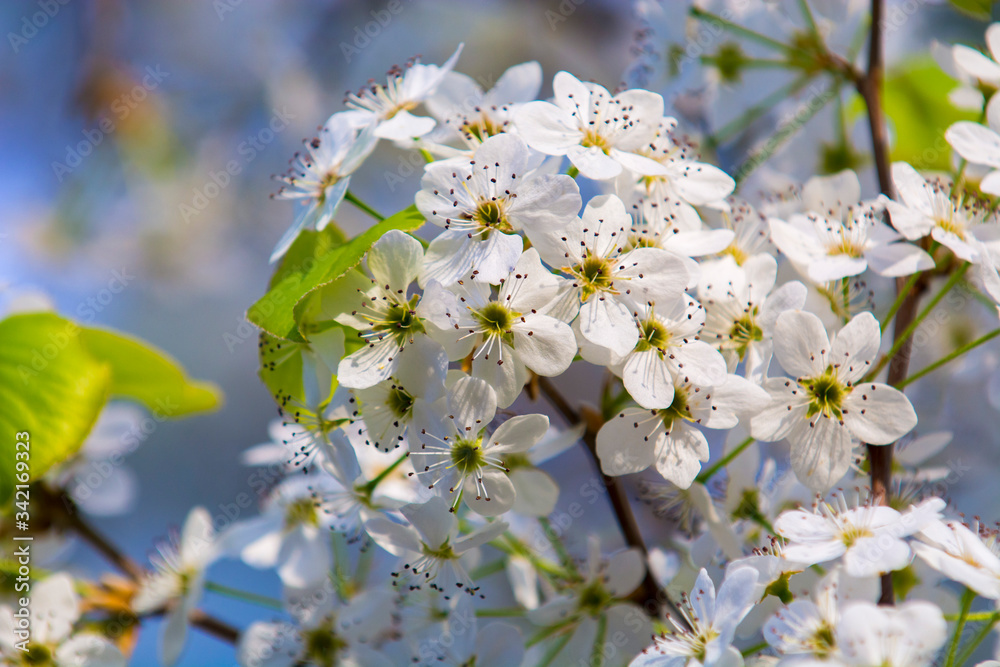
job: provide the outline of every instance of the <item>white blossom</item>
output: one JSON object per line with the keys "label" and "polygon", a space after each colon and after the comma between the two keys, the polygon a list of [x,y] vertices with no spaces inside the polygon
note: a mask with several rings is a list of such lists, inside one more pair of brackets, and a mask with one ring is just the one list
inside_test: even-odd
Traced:
{"label": "white blossom", "polygon": [[544,229],[562,224],[579,212],[581,201],[577,185],[570,176],[533,173],[529,148],[520,137],[510,134],[500,134],[487,139],[476,149],[472,158],[458,157],[427,164],[416,199],[416,206],[430,222],[445,229],[431,242],[420,278],[421,286],[435,280],[447,286],[466,278],[495,285],[511,271],[522,251],[523,242],[517,232],[521,230]]}
{"label": "white blossom", "polygon": [[854,438],[873,445],[889,444],[909,432],[918,421],[909,400],[901,392],[885,384],[861,381],[877,355],[881,339],[878,321],[868,312],[855,316],[831,341],[820,319],[810,312],[789,310],[778,317],[774,332],[774,351],[780,364],[794,379],[768,378],[763,385],[771,396],[771,405],[752,418],[751,432],[755,438],[766,441],[788,439],[791,445],[791,463],[800,481],[817,490],[829,489],[845,474],[850,464]]}
{"label": "white blossom", "polygon": [[707,667],[718,665],[739,665],[743,661],[738,651],[731,646],[737,627],[753,606],[757,572],[753,568],[744,567],[736,569],[727,575],[717,593],[714,583],[702,567],[690,596],[682,601],[682,609],[688,628],[674,620],[675,632],[669,635],[664,634],[654,639],[654,643],[633,660],[629,667],[679,667],[700,665]]}
{"label": "white blossom", "polygon": [[136,613],[147,613],[164,606],[168,608],[160,639],[160,659],[166,665],[173,665],[178,659],[186,641],[188,616],[200,601],[203,592],[205,572],[219,554],[212,518],[206,509],[196,506],[189,513],[178,539],[159,546],[157,554],[150,557],[154,570],[147,574],[141,583],[132,604]]}
{"label": "white blossom", "polygon": [[607,89],[597,84],[582,81],[565,71],[556,74],[553,81],[554,103],[540,101],[527,103],[516,113],[514,121],[518,131],[533,149],[551,155],[566,155],[583,176],[599,180],[614,178],[625,168],[640,174],[665,174],[669,171],[658,162],[638,153],[654,139],[663,114],[663,97],[645,90],[634,89],[612,96]]}
{"label": "white blossom", "polygon": [[915,534],[939,517],[946,504],[940,498],[932,498],[901,513],[893,508],[868,502],[851,507],[842,494],[837,494],[833,504],[819,501],[811,512],[803,510],[788,511],[779,516],[774,525],[776,531],[789,542],[783,547],[783,557],[792,561],[809,565],[842,558],[846,574],[855,577],[867,577],[901,569],[910,563],[912,552],[905,538]]}
{"label": "white blossom", "polygon": [[562,227],[541,230],[528,235],[542,259],[550,266],[560,269],[571,278],[563,283],[557,303],[552,305],[549,312],[568,322],[576,317],[579,330],[585,339],[594,345],[606,348],[618,356],[623,356],[635,348],[640,336],[630,307],[635,303],[653,303],[662,308],[670,308],[681,299],[690,276],[682,260],[664,249],[642,247],[626,250],[631,219],[620,199],[607,195],[593,198],[587,205],[581,217]]}
{"label": "white blossom", "polygon": [[502,521],[492,521],[463,536],[458,537],[458,521],[445,499],[436,495],[424,503],[406,505],[400,510],[408,523],[401,524],[384,517],[376,517],[366,522],[366,530],[375,542],[390,553],[404,559],[403,571],[394,576],[412,578],[411,587],[426,585],[448,598],[458,591],[474,594],[477,590],[461,562],[462,556],[498,537],[506,530],[507,524]]}

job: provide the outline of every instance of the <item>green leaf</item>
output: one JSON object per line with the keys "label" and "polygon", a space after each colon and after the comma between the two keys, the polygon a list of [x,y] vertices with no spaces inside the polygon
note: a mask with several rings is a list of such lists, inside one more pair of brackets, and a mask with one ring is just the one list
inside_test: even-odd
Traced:
{"label": "green leaf", "polygon": [[262,331],[259,341],[259,357],[260,361],[259,376],[278,406],[284,410],[292,406],[305,406],[301,344],[281,339]]}
{"label": "green leaf", "polygon": [[991,0],[950,0],[951,5],[960,12],[982,21],[988,21],[991,17]]}
{"label": "green leaf", "polygon": [[0,433],[4,443],[0,450],[0,502],[5,506],[13,492],[15,481],[15,433],[30,433],[30,479],[37,479],[53,466],[75,453],[85,440],[107,398],[111,382],[111,368],[93,357],[80,340],[80,328],[74,323],[52,313],[30,313],[10,316],[0,322]]}
{"label": "green leaf", "polygon": [[221,392],[213,383],[189,379],[179,363],[162,351],[138,339],[108,330],[93,328],[80,328],[80,338],[86,349],[96,359],[107,365],[111,371],[110,393],[112,397],[135,400],[159,416],[170,418],[180,417],[217,408],[221,402]]}
{"label": "green leaf", "polygon": [[299,326],[308,307],[308,298],[317,290],[338,280],[359,264],[373,244],[386,232],[395,229],[409,232],[423,225],[424,219],[415,206],[411,206],[378,223],[349,242],[336,246],[334,237],[323,232],[313,232],[298,240],[289,252],[294,254],[290,263],[287,259],[278,270],[279,277],[265,295],[250,307],[247,314],[248,320],[274,337],[302,342],[304,338]]}

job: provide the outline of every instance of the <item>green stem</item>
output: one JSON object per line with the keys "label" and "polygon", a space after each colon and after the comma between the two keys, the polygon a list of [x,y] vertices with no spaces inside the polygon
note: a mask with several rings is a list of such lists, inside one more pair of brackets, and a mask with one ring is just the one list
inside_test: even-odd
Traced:
{"label": "green stem", "polygon": [[568,570],[577,573],[578,571],[577,567],[558,534],[552,527],[547,517],[539,517],[538,521],[545,533],[546,537],[553,547],[560,559],[562,565]]}
{"label": "green stem", "polygon": [[[966,622],[980,622],[991,621],[996,618],[1000,617],[1000,613],[996,612],[976,612],[967,614],[966,618]],[[957,621],[961,614],[944,614],[944,619],[947,621]]]}
{"label": "green stem", "polygon": [[604,663],[604,643],[607,630],[607,618],[606,614],[601,614],[598,619],[598,625],[591,654],[589,665],[593,667],[602,667]]}
{"label": "green stem", "polygon": [[409,453],[404,453],[391,464],[383,470],[370,481],[362,487],[362,490],[365,494],[370,496],[381,482],[389,476],[407,457]]}
{"label": "green stem", "polygon": [[805,113],[797,116],[792,120],[786,123],[759,148],[749,155],[734,172],[734,178],[738,185],[770,157],[780,149],[783,144],[787,140],[810,120],[832,100],[838,96],[833,88],[840,86],[836,81],[830,85],[834,86],[818,96],[820,102],[810,104]]}
{"label": "green stem", "polygon": [[750,29],[727,20],[716,14],[709,12],[697,7],[691,7],[689,13],[692,17],[704,21],[714,23],[730,32],[782,52],[799,51],[799,50],[772,38]]}
{"label": "green stem", "polygon": [[812,78],[811,74],[799,77],[771,93],[758,103],[749,107],[737,118],[729,122],[713,135],[713,143],[716,145],[724,143],[737,133],[746,129],[748,125],[765,114],[778,104],[786,100],[797,93],[807,85]]}
{"label": "green stem", "polygon": [[737,457],[755,441],[753,437],[748,437],[714,464],[697,476],[696,482],[704,484],[716,473],[730,462]]}
{"label": "green stem", "polygon": [[765,649],[769,647],[769,644],[765,641],[766,642],[761,642],[745,649],[740,652],[743,657],[747,657],[757,652]]}
{"label": "green stem", "polygon": [[342,599],[347,599],[349,596],[349,577],[347,573],[347,565],[349,561],[346,539],[342,533],[336,532],[331,533],[331,540],[334,562],[333,570],[335,582],[335,588]]}
{"label": "green stem", "polygon": [[916,329],[942,299],[960,280],[969,266],[969,262],[964,262],[958,269],[953,272],[946,283],[927,305],[896,339],[891,349],[879,362],[861,381],[868,382],[874,379],[904,345]]}
{"label": "green stem", "polygon": [[923,274],[923,272],[917,272],[910,276],[903,288],[899,291],[895,300],[888,311],[883,318],[880,327],[881,335],[885,334],[886,329],[905,300],[917,282]]}
{"label": "green stem", "polygon": [[970,589],[966,588],[962,595],[961,604],[961,610],[954,632],[944,667],[954,667],[956,654],[971,606],[976,596],[974,592]]}
{"label": "green stem", "polygon": [[955,662],[955,667],[960,667],[966,663],[971,657],[980,644],[989,636],[997,622],[1000,621],[1000,613],[993,613],[987,623],[982,626],[973,637],[971,641],[965,646]]}
{"label": "green stem", "polygon": [[850,278],[845,276],[842,280],[842,294],[844,313],[844,324],[850,321]]}
{"label": "green stem", "polygon": [[376,550],[374,542],[368,538],[367,543],[360,551],[353,579],[355,586],[355,590],[363,590],[366,586],[373,562]]}
{"label": "green stem", "polygon": [[808,0],[799,0],[798,5],[799,3],[800,10],[809,28],[810,32],[819,37],[819,33],[817,25],[811,9],[808,4]]}
{"label": "green stem", "polygon": [[895,384],[895,387],[901,389],[969,351],[982,344],[987,342],[1000,335],[1000,329],[997,329],[975,340],[960,347],[951,353],[907,378]]}
{"label": "green stem", "polygon": [[571,164],[567,169],[566,174],[567,175],[575,179],[579,174],[579,170],[576,166]]}
{"label": "green stem", "polygon": [[504,570],[506,564],[503,559],[498,559],[480,566],[471,571],[469,575],[471,579],[476,580],[483,578]]}
{"label": "green stem", "polygon": [[506,554],[520,556],[527,559],[540,573],[561,579],[572,580],[578,578],[578,576],[566,571],[555,564],[539,556],[516,538],[513,534],[507,532],[502,537],[489,543],[493,547]]}
{"label": "green stem", "polygon": [[476,616],[483,618],[521,617],[525,614],[525,610],[520,608],[494,608],[492,609],[480,609],[476,610]]}
{"label": "green stem", "polygon": [[353,204],[360,209],[379,221],[383,221],[385,217],[376,211],[365,202],[361,200],[349,190],[345,194],[345,199]]}
{"label": "green stem", "polygon": [[549,667],[570,640],[571,638],[571,633],[568,633],[555,642],[546,652],[543,656],[537,667]]}
{"label": "green stem", "polygon": [[[791,67],[788,61],[779,59],[749,58],[740,61],[740,67],[744,69],[787,69]],[[713,66],[718,66],[720,59],[715,56],[707,55],[699,57],[700,63]]]}
{"label": "green stem", "polygon": [[[529,648],[567,629],[567,623],[543,627],[533,635],[526,640],[525,644],[525,648]],[[565,638],[568,639],[573,633],[568,631]]]}
{"label": "green stem", "polygon": [[423,157],[427,163],[431,163],[435,161],[434,157],[428,150],[424,148],[419,148],[420,152]]}
{"label": "green stem", "polygon": [[205,590],[211,591],[232,598],[242,600],[279,611],[284,609],[283,603],[279,600],[265,596],[237,589],[213,582],[209,581],[204,584]]}

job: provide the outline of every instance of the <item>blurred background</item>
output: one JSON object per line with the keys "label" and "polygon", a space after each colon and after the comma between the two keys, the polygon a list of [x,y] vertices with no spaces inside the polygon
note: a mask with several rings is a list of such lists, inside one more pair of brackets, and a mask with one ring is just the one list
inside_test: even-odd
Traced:
{"label": "blurred background", "polygon": [[[267,289],[270,250],[292,219],[291,204],[269,199],[291,156],[330,114],[343,108],[343,95],[419,53],[427,63],[442,63],[462,41],[466,45],[457,68],[489,85],[510,65],[537,59],[544,68],[548,96],[552,76],[562,68],[611,88],[626,80],[661,92],[692,131],[716,130],[781,83],[782,72],[757,71],[731,81],[710,67],[688,67],[673,76],[652,41],[666,33],[684,40],[686,3],[603,0],[416,1],[374,2],[239,0],[134,3],[112,0],[35,1],[0,3],[0,223],[0,313],[13,299],[50,298],[59,312],[89,323],[109,325],[144,338],[178,358],[193,376],[218,382],[226,394],[225,407],[211,415],[156,425],[127,461],[139,482],[129,513],[95,521],[138,561],[199,503],[216,514],[242,492],[250,492],[250,472],[238,462],[241,450],[267,439],[267,424],[278,412],[256,376],[256,332],[244,320],[244,311]],[[912,392],[924,432],[949,427],[957,436],[942,464],[961,467],[961,483],[947,490],[971,508],[996,508],[997,442],[998,355],[985,347],[956,382],[935,386],[932,380]],[[889,66],[926,56],[930,39],[979,45],[986,23],[944,4],[912,0],[890,4],[907,10],[905,26],[888,34]],[[384,143],[351,184],[360,197],[386,214],[409,204],[420,180],[420,162]],[[790,182],[820,168],[818,146],[837,147],[836,105],[824,109],[742,190],[747,196],[785,176]],[[718,159],[726,169],[742,163],[753,140],[774,130],[802,96],[792,95],[718,150]],[[917,347],[914,369],[983,325],[962,314],[942,321]],[[227,560],[213,568],[212,580],[280,597],[278,578]],[[232,664],[232,648],[193,631],[181,666]],[[270,612],[208,593],[204,607],[240,627]],[[840,125],[859,153],[851,158],[867,188],[874,190],[863,126],[849,119]],[[143,633],[132,664],[155,664],[156,625]],[[355,233],[370,221],[347,204],[337,218],[342,228]],[[71,546],[70,561],[84,570],[103,566],[84,546]],[[558,463],[560,471],[586,468],[586,459],[573,452]],[[821,3],[844,7],[846,25],[858,25],[857,3]],[[732,2],[753,21],[757,6],[781,4]],[[586,399],[592,388],[583,385],[577,395]],[[772,19],[766,30],[784,29]]]}

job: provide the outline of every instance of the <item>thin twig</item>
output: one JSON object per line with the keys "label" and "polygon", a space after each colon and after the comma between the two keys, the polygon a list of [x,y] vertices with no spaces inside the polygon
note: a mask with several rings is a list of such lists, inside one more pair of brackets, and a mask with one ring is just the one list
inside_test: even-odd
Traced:
{"label": "thin twig", "polygon": [[235,645],[239,638],[239,630],[219,619],[206,613],[199,609],[196,609],[190,612],[188,619],[191,625],[219,639]]}
{"label": "thin twig", "polygon": [[[647,562],[648,550],[624,489],[617,478],[605,475],[602,471],[596,449],[596,433],[589,425],[582,438],[596,471],[600,475],[607,490],[611,505],[625,541],[630,547],[638,549]],[[659,619],[665,608],[681,625],[687,625],[684,617],[657,584],[647,565],[645,576],[640,586],[641,603],[649,614]],[[570,425],[581,423],[581,414],[565,398],[549,378],[538,376],[538,387],[549,401]]]}
{"label": "thin twig", "polygon": [[45,506],[55,512],[54,521],[61,526],[75,532],[121,571],[134,581],[139,581],[144,573],[144,569],[121,551],[87,522],[74,502],[66,492],[54,492],[41,485],[36,485],[38,495],[43,495]]}
{"label": "thin twig", "polygon": [[[882,88],[884,68],[883,57],[883,33],[882,29],[884,0],[872,0],[870,36],[867,71],[856,82],[857,91],[865,100],[880,191],[890,198],[895,197],[890,168],[888,141],[882,103]],[[892,472],[893,444],[876,446],[867,445],[870,464],[872,493],[877,502],[889,504]],[[920,291],[911,288],[896,312],[894,326],[894,336],[899,336],[907,329],[915,314]],[[894,384],[906,377],[912,338],[908,338],[899,349],[892,361],[889,372],[889,384]],[[893,605],[895,601],[891,575],[886,573],[881,579],[881,589],[880,604]],[[907,279],[897,278],[896,285],[897,293],[907,288]]]}

